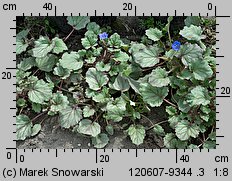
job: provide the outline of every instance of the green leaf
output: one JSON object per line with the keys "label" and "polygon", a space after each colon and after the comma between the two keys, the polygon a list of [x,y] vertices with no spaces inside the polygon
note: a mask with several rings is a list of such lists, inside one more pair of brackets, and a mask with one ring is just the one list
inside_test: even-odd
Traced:
{"label": "green leaf", "polygon": [[100,93],[94,94],[93,96],[93,100],[96,102],[102,103],[106,103],[111,100],[110,96],[111,97],[109,93],[109,88],[103,87]]}
{"label": "green leaf", "polygon": [[16,54],[18,55],[25,51],[26,51],[26,50],[29,45],[28,43],[22,40],[16,40]]}
{"label": "green leaf", "polygon": [[183,80],[184,79],[189,80],[193,77],[191,71],[187,69],[185,69],[181,71],[179,76],[178,74],[177,77]]}
{"label": "green leaf", "polygon": [[164,136],[165,134],[165,132],[163,128],[161,127],[163,126],[161,126],[157,124],[153,126],[155,127],[153,129],[154,133],[160,136]]}
{"label": "green leaf", "polygon": [[216,140],[216,132],[212,132],[209,134],[209,138],[214,141]]}
{"label": "green leaf", "polygon": [[61,126],[65,128],[69,128],[73,126],[74,126],[79,123],[79,122],[82,118],[82,113],[81,109],[77,107],[73,107],[73,108],[69,106],[67,108],[60,111],[60,117],[59,121]]}
{"label": "green leaf", "polygon": [[160,40],[160,39],[163,35],[162,36],[162,31],[158,30],[160,29],[155,28],[151,28],[147,30],[146,29],[146,34],[148,37],[150,39],[154,41],[156,41]]}
{"label": "green leaf", "polygon": [[161,105],[163,101],[163,100],[168,94],[168,89],[167,87],[163,87],[157,88],[159,87],[154,87],[151,85],[147,83],[145,83],[141,85],[140,91],[144,101],[148,103],[151,107],[157,107]]}
{"label": "green leaf", "polygon": [[176,54],[178,55],[181,57],[182,63],[186,66],[190,66],[188,65],[192,63],[192,61],[194,61],[199,59],[203,59],[202,54],[203,54],[203,50],[197,45],[196,44],[192,44],[186,43],[188,44],[181,45],[181,47],[178,53]]}
{"label": "green leaf", "polygon": [[130,136],[131,139],[134,144],[138,145],[142,144],[145,137],[145,130],[144,126],[140,125],[131,125],[128,129],[127,131],[129,136]]}
{"label": "green leaf", "polygon": [[16,35],[16,41],[19,40],[21,40],[26,38],[29,32],[29,31],[30,30],[26,29],[21,31]]}
{"label": "green leaf", "polygon": [[121,121],[126,111],[126,102],[122,97],[118,97],[120,98],[117,98],[113,101],[109,101],[107,104],[106,109],[107,113],[105,117],[108,120],[114,120],[112,121],[117,122]]}
{"label": "green leaf", "polygon": [[63,40],[57,37],[53,38],[52,41],[54,41],[55,44],[53,49],[52,52],[57,54],[61,53],[66,50],[68,50],[67,46],[66,45],[63,41]]}
{"label": "green leaf", "polygon": [[165,69],[159,67],[155,69],[154,69],[150,75],[149,78],[149,82],[152,86],[157,87],[162,87],[167,86],[170,82],[170,78],[169,80],[168,74]]}
{"label": "green leaf", "polygon": [[204,145],[203,143],[203,148],[206,149],[215,149],[216,147],[216,141],[205,141]]}
{"label": "green leaf", "polygon": [[22,107],[26,106],[26,100],[22,98],[18,98],[16,104],[18,107]]}
{"label": "green leaf", "polygon": [[116,34],[118,33],[114,33],[114,34],[110,36],[108,43],[111,47],[119,48],[121,46],[122,42],[120,38],[120,35]]}
{"label": "green leaf", "polygon": [[176,126],[180,120],[178,116],[173,116],[169,118],[168,121],[171,128],[175,129]]}
{"label": "green leaf", "polygon": [[31,136],[35,136],[36,135],[40,132],[41,128],[41,124],[35,124],[32,128],[32,132]]}
{"label": "green leaf", "polygon": [[28,58],[24,58],[17,66],[17,68],[21,70],[26,71],[30,69],[34,66],[35,66],[35,58],[34,57],[30,57]]}
{"label": "green leaf", "polygon": [[185,149],[188,145],[188,141],[184,141],[178,140],[176,142],[176,148],[181,149]]}
{"label": "green leaf", "polygon": [[109,135],[113,135],[114,133],[114,129],[112,125],[108,124],[105,129],[106,129],[106,130]]}
{"label": "green leaf", "polygon": [[172,58],[176,55],[176,51],[172,49],[170,49],[170,50],[165,52],[165,57],[167,57],[169,59],[174,59]]}
{"label": "green leaf", "polygon": [[201,41],[199,40],[204,39],[204,36],[202,36],[202,32],[203,32],[200,26],[190,25],[190,27],[185,26],[183,30],[180,31],[180,35],[181,35],[187,39],[190,40],[197,41]]}
{"label": "green leaf", "polygon": [[187,102],[191,104],[192,106],[197,105],[204,105],[204,106],[209,104],[210,102],[210,98],[208,94],[208,92],[205,88],[200,86],[196,86],[195,88],[190,91],[192,92],[188,94],[188,98]]}
{"label": "green leaf", "polygon": [[114,58],[112,59],[116,60],[114,61],[125,62],[129,60],[129,57],[127,53],[120,51],[118,52],[117,52],[114,54]]}
{"label": "green leaf", "polygon": [[41,112],[41,104],[36,103],[32,103],[32,110],[37,113]]}
{"label": "green leaf", "polygon": [[69,71],[73,70],[77,70],[82,68],[83,64],[83,62],[80,57],[78,53],[77,52],[73,52],[69,53],[65,52],[62,56],[63,57],[59,60],[60,62],[60,66],[63,66],[61,67],[71,70]]}
{"label": "green leaf", "polygon": [[169,16],[167,19],[167,23],[163,29],[163,30],[165,33],[169,31],[171,22],[173,21],[173,16]]}
{"label": "green leaf", "polygon": [[179,110],[185,113],[187,113],[190,109],[191,108],[189,103],[183,98],[180,98],[177,103],[178,105]]}
{"label": "green leaf", "polygon": [[149,67],[151,67],[157,64],[158,62],[159,64],[159,60],[158,56],[159,58],[160,49],[156,46],[151,46],[147,48],[145,48],[139,51],[134,53],[133,55],[135,62],[139,64],[142,68]]}
{"label": "green leaf", "polygon": [[26,40],[26,36],[27,36],[29,32],[28,28],[27,30],[23,30],[19,32],[16,36],[16,53],[17,55],[22,53],[22,52],[26,51],[27,48],[29,44],[28,44]]}
{"label": "green leaf", "polygon": [[99,134],[100,134],[101,130],[101,129],[100,125],[96,122],[92,122],[91,120],[87,119],[83,119],[83,120],[79,122],[78,131],[80,133],[88,135],[95,137]]}
{"label": "green leaf", "polygon": [[176,138],[174,134],[172,133],[167,133],[164,138],[164,144],[166,148],[171,149],[175,148],[176,146],[177,139]]}
{"label": "green leaf", "polygon": [[91,50],[91,52],[92,56],[93,56],[97,57],[101,55],[103,48],[101,47],[95,48],[97,47],[93,47]]}
{"label": "green leaf", "polygon": [[131,46],[129,50],[129,53],[133,54],[147,47],[142,43],[137,43],[131,42]]}
{"label": "green leaf", "polygon": [[88,22],[87,29],[89,31],[93,31],[97,36],[101,31],[100,30],[100,26],[94,22],[90,22],[89,24]]}
{"label": "green leaf", "polygon": [[140,89],[140,83],[137,81],[129,77],[127,78],[129,83],[131,87],[136,93],[140,94],[139,87]]}
{"label": "green leaf", "polygon": [[200,131],[198,126],[197,125],[193,123],[194,124],[192,124],[187,121],[183,120],[177,124],[175,129],[176,135],[179,139],[183,141],[187,140],[191,137],[195,138],[199,135],[199,131]]}
{"label": "green leaf", "polygon": [[103,86],[107,84],[109,80],[107,76],[108,75],[105,75],[101,72],[97,71],[95,68],[89,68],[87,72],[86,73],[86,81],[88,84],[90,88],[91,89],[96,90],[100,90],[102,86]]}
{"label": "green leaf", "polygon": [[35,103],[44,104],[44,101],[48,101],[51,97],[52,95],[52,91],[53,85],[51,83],[47,83],[42,80],[38,80],[32,87],[29,91],[28,94],[30,100]]}
{"label": "green leaf", "polygon": [[190,27],[192,25],[199,26],[201,22],[201,18],[198,16],[188,16],[184,21],[186,26]]}
{"label": "green leaf", "polygon": [[24,140],[28,137],[31,136],[32,132],[32,127],[33,125],[31,121],[28,116],[24,115],[18,115],[16,118],[16,134],[17,140]]}
{"label": "green leaf", "polygon": [[74,29],[79,30],[86,27],[86,26],[90,21],[90,17],[86,16],[69,16],[68,18],[67,16],[68,24],[71,24],[69,25],[73,26]]}
{"label": "green leaf", "polygon": [[85,117],[89,117],[94,115],[95,112],[96,111],[88,106],[85,106],[83,109],[83,116]]}
{"label": "green leaf", "polygon": [[115,80],[116,81],[112,84],[112,88],[116,90],[124,92],[129,90],[130,86],[128,81],[126,77],[124,77],[119,74],[118,75]]}
{"label": "green leaf", "polygon": [[216,68],[216,58],[214,57],[209,56],[205,56],[204,59],[204,61],[208,62],[209,65],[213,67],[211,68]]}
{"label": "green leaf", "polygon": [[194,144],[190,144],[188,147],[188,149],[198,149],[198,146]]}
{"label": "green leaf", "polygon": [[97,137],[92,137],[92,144],[93,144],[95,148],[103,148],[108,144],[109,140],[108,136],[106,135],[108,134],[102,133],[96,136]]}
{"label": "green leaf", "polygon": [[44,57],[38,58],[36,58],[36,66],[41,70],[47,72],[49,72],[53,70],[53,68],[57,61],[57,57],[55,55],[51,54]]}
{"label": "green leaf", "polygon": [[55,45],[55,42],[54,41],[50,41],[48,37],[46,37],[40,36],[38,40],[36,41],[35,42],[35,48],[32,49],[33,53],[34,58],[35,57],[39,57],[38,58],[44,57],[50,52],[51,52]]}
{"label": "green leaf", "polygon": [[69,103],[68,98],[61,93],[59,92],[55,93],[54,93],[50,101],[52,105],[50,107],[50,111],[55,112],[55,113],[62,110],[67,108]]}
{"label": "green leaf", "polygon": [[88,31],[85,33],[85,37],[81,39],[81,42],[84,48],[87,49],[88,49],[97,45],[97,42],[98,38],[96,34],[92,31]]}
{"label": "green leaf", "polygon": [[89,64],[94,64],[96,60],[96,57],[92,56],[91,56],[86,59],[85,60],[86,63]]}
{"label": "green leaf", "polygon": [[70,76],[70,72],[71,73],[69,69],[65,68],[61,67],[63,66],[58,65],[58,66],[54,68],[53,74],[58,76],[62,78],[60,79],[66,79]]}
{"label": "green leaf", "polygon": [[195,78],[195,79],[200,80],[204,80],[211,77],[213,74],[213,72],[211,68],[206,61],[202,59],[197,59],[199,60],[192,61],[190,65],[190,70],[192,71]]}
{"label": "green leaf", "polygon": [[105,64],[102,60],[101,62],[97,62],[96,67],[97,71],[106,72],[108,72],[109,71],[111,67],[110,64]]}
{"label": "green leaf", "polygon": [[169,113],[167,114],[171,116],[176,115],[177,111],[175,107],[171,106],[166,106],[166,112]]}

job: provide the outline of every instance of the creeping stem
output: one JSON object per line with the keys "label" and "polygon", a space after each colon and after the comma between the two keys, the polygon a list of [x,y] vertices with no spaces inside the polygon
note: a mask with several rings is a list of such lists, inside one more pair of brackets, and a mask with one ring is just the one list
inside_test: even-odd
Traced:
{"label": "creeping stem", "polygon": [[71,36],[75,29],[73,28],[71,32],[64,38],[64,42],[65,41]]}

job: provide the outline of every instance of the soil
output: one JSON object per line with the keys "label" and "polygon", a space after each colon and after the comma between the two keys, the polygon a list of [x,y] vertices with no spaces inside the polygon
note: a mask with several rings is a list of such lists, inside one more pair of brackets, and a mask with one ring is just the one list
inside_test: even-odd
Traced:
{"label": "soil", "polygon": [[[77,133],[73,133],[71,130],[60,128],[56,117],[52,117],[54,118],[47,119],[42,127],[42,129],[39,134],[33,137],[27,139],[23,141],[16,141],[17,148],[22,149],[81,149],[89,149],[94,148],[91,142],[91,138]],[[163,147],[163,143],[162,138],[155,135],[152,130],[148,131],[143,144],[137,146],[132,143],[130,139],[118,126],[118,124],[114,124],[114,131],[115,131],[113,136],[109,136],[110,141],[105,148],[108,149],[131,149],[135,148],[148,149],[158,149]],[[164,107],[160,107],[158,108],[153,108],[147,116],[153,123],[156,123],[167,119],[166,118]],[[140,121],[143,125],[147,125],[149,128],[151,124],[145,119],[141,119]]]}

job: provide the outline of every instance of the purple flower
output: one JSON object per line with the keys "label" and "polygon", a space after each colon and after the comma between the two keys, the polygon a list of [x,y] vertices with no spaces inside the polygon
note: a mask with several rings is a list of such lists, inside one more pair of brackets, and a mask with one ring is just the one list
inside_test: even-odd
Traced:
{"label": "purple flower", "polygon": [[178,41],[174,41],[172,45],[172,49],[176,51],[178,51],[180,49],[181,43]]}
{"label": "purple flower", "polygon": [[108,38],[108,34],[105,32],[104,32],[100,34],[99,35],[100,40],[103,40]]}

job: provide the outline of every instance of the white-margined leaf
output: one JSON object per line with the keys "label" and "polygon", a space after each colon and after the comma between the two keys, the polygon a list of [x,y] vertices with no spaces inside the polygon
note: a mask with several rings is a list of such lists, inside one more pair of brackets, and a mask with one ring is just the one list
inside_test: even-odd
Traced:
{"label": "white-margined leaf", "polygon": [[28,93],[29,98],[32,102],[42,104],[44,104],[44,102],[49,100],[51,98],[52,94],[53,84],[44,82],[43,80],[38,80],[30,89]]}
{"label": "white-margined leaf", "polygon": [[157,87],[162,87],[167,86],[170,82],[170,78],[169,80],[168,74],[165,69],[159,67],[155,69],[151,72],[151,73],[149,77],[149,81],[148,81],[152,86]]}
{"label": "white-margined leaf", "polygon": [[96,136],[97,137],[92,137],[92,144],[93,144],[95,148],[103,148],[108,144],[109,140],[108,136],[106,135],[108,134],[102,133]]}
{"label": "white-margined leaf", "polygon": [[151,67],[157,64],[158,62],[159,64],[159,57],[160,49],[156,46],[150,46],[150,47],[142,49],[137,52],[136,51],[133,55],[135,62],[139,64],[142,68],[149,67]]}
{"label": "white-margined leaf", "polygon": [[199,135],[199,131],[200,131],[198,126],[197,125],[193,123],[189,123],[188,121],[184,120],[183,120],[177,124],[175,128],[175,131],[178,138],[183,141],[187,140],[191,137],[195,138]]}
{"label": "white-margined leaf", "polygon": [[146,34],[148,37],[150,39],[154,41],[156,41],[160,40],[160,39],[163,35],[162,36],[162,31],[161,31],[157,28],[151,28],[147,30],[146,29]]}
{"label": "white-margined leaf", "polygon": [[68,106],[67,108],[60,111],[59,121],[61,126],[65,128],[69,128],[73,126],[77,125],[82,118],[82,110],[80,108],[76,107],[72,107]]}
{"label": "white-margined leaf", "polygon": [[86,27],[86,26],[90,21],[90,17],[86,16],[69,16],[68,18],[67,16],[68,24],[70,24],[72,26],[77,30],[79,30]]}
{"label": "white-margined leaf", "polygon": [[105,76],[102,72],[98,71],[94,68],[89,68],[87,72],[86,73],[86,81],[88,84],[90,88],[90,89],[94,90],[98,90],[102,88],[101,87],[107,84],[109,80],[106,74]]}
{"label": "white-margined leaf", "polygon": [[127,131],[129,136],[130,136],[131,139],[134,144],[139,145],[143,143],[145,136],[145,130],[144,126],[140,125],[131,125],[128,129]]}
{"label": "white-margined leaf", "polygon": [[83,61],[82,60],[77,52],[73,52],[69,53],[65,52],[62,56],[63,57],[59,60],[60,62],[60,66],[63,66],[61,67],[71,70],[69,71],[73,70],[76,70],[81,69],[83,65]]}
{"label": "white-margined leaf", "polygon": [[84,119],[80,121],[79,124],[77,131],[80,133],[88,135],[95,137],[99,134],[100,134],[101,130],[101,129],[100,125],[96,122],[92,122],[92,121],[88,119]]}
{"label": "white-margined leaf", "polygon": [[140,91],[144,101],[148,103],[151,107],[157,107],[161,105],[164,99],[168,94],[168,88],[166,87],[154,87],[151,85],[147,83],[143,83],[145,84],[141,84],[141,86]]}

